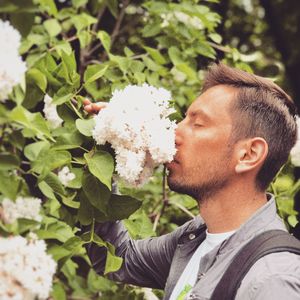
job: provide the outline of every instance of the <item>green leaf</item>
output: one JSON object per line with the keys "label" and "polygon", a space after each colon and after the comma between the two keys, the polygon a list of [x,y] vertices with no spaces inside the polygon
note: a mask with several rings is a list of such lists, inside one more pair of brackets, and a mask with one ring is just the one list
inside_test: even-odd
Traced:
{"label": "green leaf", "polygon": [[83,49],[88,45],[91,43],[92,39],[92,35],[89,31],[85,30],[81,30],[77,35],[80,42],[80,48]]}
{"label": "green leaf", "polygon": [[68,183],[67,187],[75,189],[80,189],[82,187],[82,183],[83,169],[81,168],[71,168],[71,172],[75,174],[75,178],[71,181]]}
{"label": "green leaf", "polygon": [[47,85],[47,80],[44,74],[40,75],[41,72],[37,69],[33,69],[27,72],[26,77],[26,91],[23,98],[21,94],[16,97],[20,97],[17,101],[25,107],[25,108],[30,109],[34,108],[43,98],[44,94],[43,90],[45,90]]}
{"label": "green leaf", "polygon": [[122,267],[123,260],[122,258],[111,254],[110,251],[107,251],[107,256],[106,261],[104,274],[107,274],[111,272],[114,272],[120,269],[121,265]]}
{"label": "green leaf", "polygon": [[36,160],[32,162],[32,170],[37,173],[46,176],[48,172],[52,170],[71,163],[71,154],[67,151],[58,151],[51,149],[49,150],[42,150],[39,154]]}
{"label": "green leaf", "polygon": [[85,84],[88,84],[95,81],[103,76],[108,68],[108,65],[101,65],[98,64],[94,65],[89,65],[86,70],[84,74],[84,78]]}
{"label": "green leaf", "polygon": [[97,34],[97,36],[100,40],[103,46],[107,53],[110,53],[111,41],[111,39],[108,33],[104,31],[99,31]]}
{"label": "green leaf", "polygon": [[95,120],[92,118],[87,120],[77,119],[75,123],[77,128],[81,134],[85,135],[86,136],[92,136],[92,130],[94,129],[95,125]]}
{"label": "green leaf", "polygon": [[37,231],[36,232],[36,233],[40,239],[55,239],[60,241],[61,242],[65,242],[70,238],[74,236],[74,234],[70,226],[65,223],[65,222],[57,220],[58,219],[51,218],[51,220],[53,219],[52,223],[51,223],[44,228]]}
{"label": "green leaf", "polygon": [[50,15],[56,16],[57,12],[57,8],[55,3],[54,0],[39,0],[39,1],[41,8],[42,11],[45,11]]}
{"label": "green leaf", "polygon": [[18,220],[17,218],[18,228],[18,234],[21,234],[27,231],[36,229],[39,225],[40,223],[36,221],[31,219],[19,218]]}
{"label": "green leaf", "polygon": [[84,158],[86,159],[88,167],[91,173],[95,176],[104,184],[111,190],[111,182],[112,176],[114,169],[114,162],[113,158],[108,152],[102,151],[92,152],[93,151],[84,154]]}
{"label": "green leaf", "polygon": [[80,205],[80,202],[76,201],[73,201],[73,200],[76,195],[76,193],[72,196],[68,197],[62,196],[62,200],[63,204],[64,204],[69,207],[76,209],[79,209]]}
{"label": "green leaf", "polygon": [[80,206],[78,212],[78,219],[81,224],[85,226],[86,225],[90,225],[92,222],[94,216],[93,213],[93,207],[90,203],[90,202],[84,192],[83,191],[79,194],[80,202]]}
{"label": "green leaf", "polygon": [[54,37],[58,35],[62,30],[61,26],[57,20],[58,19],[48,19],[43,23],[46,30],[50,36],[50,37]]}
{"label": "green leaf", "polygon": [[179,64],[184,63],[184,60],[182,59],[180,50],[177,47],[173,46],[169,48],[168,51],[169,56],[173,64],[176,66]]}
{"label": "green leaf", "polygon": [[65,300],[67,299],[67,295],[63,287],[63,284],[59,282],[55,282],[53,285],[52,291],[51,294],[51,298],[53,298],[55,300]]}
{"label": "green leaf", "polygon": [[159,34],[162,30],[161,25],[158,21],[157,23],[152,22],[147,24],[144,26],[142,31],[143,37],[149,38]]}
{"label": "green leaf", "polygon": [[15,174],[12,174],[4,171],[0,171],[0,192],[6,197],[14,201],[21,185],[21,181],[20,178],[16,177]]}
{"label": "green leaf", "polygon": [[57,52],[60,56],[64,53],[63,52],[69,55],[72,53],[72,48],[69,42],[65,41],[59,41],[55,44],[55,48]]}
{"label": "green leaf", "polygon": [[199,41],[195,47],[195,49],[199,54],[212,59],[215,59],[216,53],[214,49],[206,42],[202,41],[201,42]]}
{"label": "green leaf", "polygon": [[84,13],[81,13],[81,14],[73,16],[72,19],[72,21],[74,25],[78,32],[79,32],[83,29],[90,26],[91,25],[97,22],[97,19],[88,14]]}
{"label": "green leaf", "polygon": [[72,0],[72,5],[77,8],[84,6],[88,3],[88,0]]}
{"label": "green leaf", "polygon": [[125,47],[124,50],[124,54],[125,52],[126,57],[128,57],[128,58],[134,55],[134,53],[129,47]]}
{"label": "green leaf", "polygon": [[60,195],[64,195],[65,194],[65,190],[57,175],[52,172],[49,172],[44,178],[44,180],[51,189],[56,193]]}
{"label": "green leaf", "polygon": [[135,239],[141,239],[146,238],[151,236],[155,236],[155,232],[153,230],[153,225],[149,218],[144,210],[140,209],[129,217],[129,219],[123,220],[123,222],[127,229],[130,234],[131,237]]}
{"label": "green leaf", "polygon": [[40,113],[32,113],[28,111],[23,107],[22,106],[18,106],[13,109],[9,115],[10,118],[12,122],[16,122],[20,124],[25,128],[30,130],[31,131],[38,137],[42,139],[45,136],[49,138],[50,140],[54,141],[54,140],[51,135],[49,129],[45,120],[41,115]]}
{"label": "green leaf", "polygon": [[83,190],[87,198],[92,205],[100,211],[105,214],[109,213],[108,212],[107,210],[108,208],[108,202],[111,194],[108,188],[103,184],[95,177],[91,174],[87,172],[85,172],[83,176],[83,180],[82,184]]}
{"label": "green leaf", "polygon": [[116,18],[117,18],[118,13],[118,9],[119,1],[117,0],[108,0],[110,1],[106,1],[106,3],[112,15]]}
{"label": "green leaf", "polygon": [[147,47],[143,47],[150,55],[154,60],[156,62],[159,64],[164,64],[166,63],[166,59],[162,56],[158,50],[153,48]]}
{"label": "green leaf", "polygon": [[10,15],[10,22],[14,28],[15,28],[20,32],[23,37],[27,36],[30,32],[34,23],[35,14],[34,13],[30,13],[24,12],[26,13],[19,12],[21,13],[14,13]]}
{"label": "green leaf", "polygon": [[[61,205],[59,201],[53,197],[50,197],[44,204],[43,206],[46,208],[47,215],[52,216],[56,218],[60,218],[61,216],[60,211],[62,206]],[[46,186],[46,183],[45,182],[41,182],[44,183]],[[52,190],[50,187],[49,188]],[[40,185],[39,186],[40,188]]]}
{"label": "green leaf", "polygon": [[36,160],[39,154],[42,150],[45,150],[50,148],[50,143],[47,141],[40,141],[30,144],[28,144],[24,149],[24,155],[31,161],[32,161]]}
{"label": "green leaf", "polygon": [[60,105],[69,101],[70,101],[73,96],[73,94],[72,93],[68,93],[68,94],[60,96],[61,95],[56,94],[53,99],[52,103],[56,105]]}
{"label": "green leaf", "polygon": [[[44,181],[42,181],[38,183],[38,186],[41,191],[47,198],[52,199],[56,199],[56,197],[54,193],[52,188]],[[61,206],[59,205],[55,210],[59,208]],[[50,203],[48,200],[47,203]]]}
{"label": "green leaf", "polygon": [[90,269],[87,280],[89,291],[90,289],[93,293],[102,292],[110,292],[114,293],[117,291],[117,287],[115,283],[112,281],[108,279],[98,275],[93,269]]}
{"label": "green leaf", "polygon": [[45,92],[47,87],[47,79],[45,75],[39,70],[35,68],[31,68],[27,73],[27,80],[31,80],[33,82],[39,87],[41,91]]}
{"label": "green leaf", "polygon": [[0,153],[0,170],[12,170],[18,168],[20,164],[20,160],[18,156],[12,154],[4,153]]}
{"label": "green leaf", "polygon": [[222,41],[222,36],[216,33],[212,33],[208,35],[210,39],[214,41],[215,43],[220,44]]}
{"label": "green leaf", "polygon": [[[123,57],[116,55],[114,55],[110,54],[109,57],[111,61],[115,62],[123,73],[123,74],[127,74],[130,67],[131,63],[132,60],[127,58],[128,57]],[[120,86],[120,83],[118,83],[118,88],[122,88]]]}
{"label": "green leaf", "polygon": [[185,63],[180,63],[182,64],[177,64],[176,67],[177,69],[187,75],[187,76],[190,80],[197,81],[198,79],[196,71],[192,69],[189,65]]}
{"label": "green leaf", "polygon": [[127,218],[141,206],[142,202],[139,200],[129,196],[118,195],[112,194],[110,199],[109,202],[109,219],[112,220],[121,220]]}
{"label": "green leaf", "polygon": [[24,1],[18,0],[1,0],[0,5],[0,13],[11,13],[30,12],[35,12],[37,9],[32,0],[22,0]]}
{"label": "green leaf", "polygon": [[9,135],[9,139],[11,143],[11,144],[19,150],[23,150],[25,142],[25,138],[22,135],[20,131],[14,131]]}

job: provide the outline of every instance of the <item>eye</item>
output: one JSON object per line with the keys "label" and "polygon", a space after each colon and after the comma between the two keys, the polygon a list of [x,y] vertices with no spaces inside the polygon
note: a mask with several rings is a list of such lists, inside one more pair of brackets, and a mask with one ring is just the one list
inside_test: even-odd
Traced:
{"label": "eye", "polygon": [[202,127],[204,125],[197,123],[196,124],[195,122],[194,127]]}

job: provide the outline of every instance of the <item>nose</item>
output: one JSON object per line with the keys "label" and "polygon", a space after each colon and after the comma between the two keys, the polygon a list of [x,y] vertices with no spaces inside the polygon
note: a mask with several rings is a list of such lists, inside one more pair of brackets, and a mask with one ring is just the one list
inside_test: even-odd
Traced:
{"label": "nose", "polygon": [[183,120],[177,124],[175,139],[175,145],[178,146],[182,144],[183,134],[183,121],[185,120]]}

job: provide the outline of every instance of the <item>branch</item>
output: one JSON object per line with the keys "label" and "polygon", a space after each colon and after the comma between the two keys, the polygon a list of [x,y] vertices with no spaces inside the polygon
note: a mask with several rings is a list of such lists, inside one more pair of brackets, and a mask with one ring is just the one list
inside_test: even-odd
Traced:
{"label": "branch", "polygon": [[169,199],[167,198],[166,185],[166,166],[164,166],[163,175],[163,181],[162,185],[163,191],[163,200],[162,198],[163,203],[161,209],[156,216],[154,222],[153,227],[153,231],[156,231],[159,220],[164,213],[166,207],[169,203]]}
{"label": "branch", "polygon": [[186,208],[182,205],[178,203],[174,202],[170,202],[171,204],[179,208],[180,209],[192,218],[193,218],[196,216],[192,213]]}
{"label": "branch", "polygon": [[121,24],[123,20],[125,14],[125,10],[129,4],[130,2],[130,0],[124,0],[123,3],[122,8],[117,19],[117,21],[113,30],[111,37],[111,46],[114,43],[115,39],[119,33]]}

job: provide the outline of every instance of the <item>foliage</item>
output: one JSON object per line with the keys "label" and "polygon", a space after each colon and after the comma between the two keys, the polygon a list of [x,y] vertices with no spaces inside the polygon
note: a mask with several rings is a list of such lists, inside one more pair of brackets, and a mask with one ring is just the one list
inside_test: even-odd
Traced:
{"label": "foliage", "polygon": [[[38,237],[47,241],[49,252],[59,264],[52,294],[53,299],[99,299],[133,299],[143,299],[144,290],[116,284],[95,274],[86,255],[84,246],[91,241],[109,250],[105,273],[119,269],[122,260],[114,255],[114,247],[93,233],[94,222],[123,219],[131,235],[135,238],[144,238],[155,234],[157,228],[160,234],[170,231],[197,213],[196,203],[189,197],[169,193],[168,198],[162,197],[162,176],[160,171],[143,189],[133,190],[120,184],[121,195],[116,195],[112,185],[114,165],[112,149],[108,146],[97,146],[91,137],[92,119],[83,110],[83,100],[87,97],[95,101],[108,101],[113,90],[131,84],[141,84],[145,82],[158,87],[164,87],[172,92],[179,119],[182,111],[198,96],[203,78],[203,69],[217,57],[217,53],[224,52],[225,59],[239,67],[249,70],[249,66],[241,60],[238,50],[222,44],[222,37],[215,31],[222,18],[211,7],[211,1],[188,0],[180,1],[152,1],[82,0],[55,1],[51,0],[1,0],[0,12],[3,19],[8,19],[24,35],[20,52],[26,60],[28,70],[23,84],[16,86],[8,101],[0,105],[0,201],[6,197],[15,200],[17,196],[34,196],[43,199],[43,218],[40,229],[34,228],[37,224],[19,221],[14,226],[0,225],[0,234],[6,236],[10,234],[25,233],[31,230],[37,233]],[[274,192],[284,193],[286,183],[291,193],[279,195],[290,199],[279,207],[281,212],[291,225],[295,225],[294,214],[290,204],[298,186],[294,186],[289,171],[283,176],[278,178],[272,187]],[[59,116],[63,119],[63,126],[53,129],[43,115],[45,93],[49,95],[57,107]],[[76,177],[65,186],[59,181],[58,172],[66,165]],[[87,225],[92,229],[83,234],[81,230],[81,225]]]}

